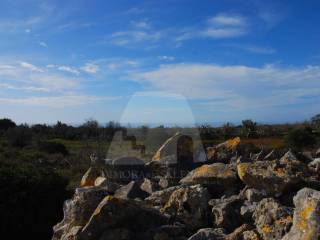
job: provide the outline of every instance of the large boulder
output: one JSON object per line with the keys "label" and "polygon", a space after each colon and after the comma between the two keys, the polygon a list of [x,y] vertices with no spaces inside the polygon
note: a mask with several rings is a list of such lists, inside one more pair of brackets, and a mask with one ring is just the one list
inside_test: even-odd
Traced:
{"label": "large boulder", "polygon": [[149,193],[148,193],[144,191],[140,188],[141,183],[140,183],[136,181],[131,181],[130,183],[117,189],[114,195],[115,197],[125,199],[133,199],[137,198],[144,199],[149,196]]}
{"label": "large boulder", "polygon": [[103,173],[101,169],[97,167],[90,167],[87,171],[83,176],[80,183],[80,187],[84,187],[93,186],[95,185],[95,180],[99,177],[103,175]]}
{"label": "large boulder", "polygon": [[201,167],[197,168],[190,172],[187,176],[180,180],[180,183],[190,185],[201,184],[214,187],[216,191],[220,191],[221,192],[235,186],[237,182],[237,175],[235,169],[230,165],[222,163],[214,163],[210,165],[202,165]]}
{"label": "large boulder", "polygon": [[289,230],[292,224],[292,209],[287,207],[283,206],[272,198],[264,198],[258,205],[253,215],[254,221],[258,231],[264,240],[277,240],[282,238]]}
{"label": "large boulder", "polygon": [[238,175],[243,182],[251,188],[255,188],[261,190],[265,190],[268,195],[273,195],[278,196],[285,192],[291,191],[293,188],[297,188],[301,183],[302,185],[304,179],[309,173],[305,164],[299,161],[289,162],[285,164],[282,164],[275,160],[276,161],[261,161],[241,163],[237,164],[237,169]]}
{"label": "large boulder", "polygon": [[179,132],[177,132],[174,136],[170,137],[158,150],[153,157],[152,160],[160,161],[162,159],[169,156],[175,156],[178,162],[179,158],[184,158],[190,160],[190,157],[193,161],[193,146],[192,139],[188,136],[184,135]]}
{"label": "large boulder", "polygon": [[153,192],[150,196],[145,199],[146,203],[150,204],[148,205],[163,207],[168,201],[170,197],[173,192],[180,188],[179,186],[174,186],[165,189]]}
{"label": "large boulder", "polygon": [[199,185],[189,186],[179,188],[172,193],[167,203],[161,210],[164,213],[171,214],[173,221],[177,220],[182,222],[186,225],[191,229],[197,229],[203,227],[207,227],[209,224],[209,215],[210,217],[208,202],[210,197],[207,189]]}
{"label": "large boulder", "polygon": [[210,200],[209,205],[213,206],[212,207],[212,211],[213,223],[214,227],[227,229],[225,230],[229,233],[230,233],[236,228],[240,226],[242,223],[242,221],[240,213],[240,208],[242,204],[242,200],[238,198],[238,195],[234,195],[228,198],[214,199]]}
{"label": "large boulder", "polygon": [[73,227],[78,226],[84,226],[90,218],[91,215],[98,205],[103,198],[108,195],[108,190],[102,187],[87,187],[85,188],[77,188],[74,195],[72,199],[65,201],[63,208],[64,216],[63,220],[59,223],[53,227],[54,233],[53,240],[60,239],[64,235],[70,231]]}
{"label": "large boulder", "polygon": [[242,233],[242,240],[261,240],[261,239],[258,233],[255,229],[251,230],[245,231]]}
{"label": "large boulder", "polygon": [[211,162],[226,162],[230,161],[230,159],[233,153],[234,153],[241,141],[239,137],[235,137],[237,138],[230,139],[224,142],[212,147],[208,147],[207,150],[207,159]]}
{"label": "large boulder", "polygon": [[153,209],[145,207],[133,200],[128,200],[116,198],[111,196],[107,196],[107,197],[103,199],[93,213],[90,219],[84,227],[82,231],[79,236],[79,239],[83,240],[87,240],[98,239],[102,237],[105,232],[106,234],[109,230],[116,229],[125,229],[133,233],[137,236],[140,234],[142,234],[149,229],[158,227],[164,225],[168,224],[168,218],[157,211]]}
{"label": "large boulder", "polygon": [[243,224],[237,228],[231,233],[227,235],[224,239],[225,240],[238,240],[242,238],[242,235],[244,232],[249,230],[252,229],[252,226],[247,224]]}
{"label": "large boulder", "polygon": [[313,240],[320,239],[320,192],[309,188],[304,188],[298,192],[294,199],[295,208],[293,220],[293,225],[289,233],[282,238],[282,240],[302,240],[300,239]]}
{"label": "large boulder", "polygon": [[188,235],[189,237],[190,235],[188,232],[188,230],[184,225],[180,224],[172,224],[168,225],[164,225],[153,229],[151,229],[145,233],[141,239],[164,240],[186,240]]}
{"label": "large boulder", "polygon": [[145,178],[141,184],[140,186],[141,190],[144,190],[142,191],[149,193],[147,194],[151,194],[156,191],[157,191],[159,187],[158,186],[155,182],[149,179]]}
{"label": "large boulder", "polygon": [[219,228],[215,229],[211,228],[205,228],[198,230],[196,233],[189,238],[187,239],[190,240],[221,240],[225,239],[226,235],[223,229]]}
{"label": "large boulder", "polygon": [[320,147],[316,152],[316,157],[320,158]]}

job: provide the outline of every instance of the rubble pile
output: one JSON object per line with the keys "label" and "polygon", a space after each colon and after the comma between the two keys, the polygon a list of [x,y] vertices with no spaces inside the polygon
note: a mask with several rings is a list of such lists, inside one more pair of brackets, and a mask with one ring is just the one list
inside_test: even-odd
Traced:
{"label": "rubble pile", "polygon": [[177,133],[161,147],[150,162],[144,163],[138,159],[129,157],[113,160],[104,166],[93,166],[84,174],[79,188],[77,188],[72,199],[64,202],[64,219],[54,227],[53,240],[196,240],[320,240],[320,210],[319,151],[311,158],[306,159],[291,151],[280,157],[273,151],[253,153],[244,157],[239,154],[238,147],[241,143],[240,138],[235,138],[206,149],[206,161],[198,161],[192,152],[189,138],[185,137],[180,141]]}

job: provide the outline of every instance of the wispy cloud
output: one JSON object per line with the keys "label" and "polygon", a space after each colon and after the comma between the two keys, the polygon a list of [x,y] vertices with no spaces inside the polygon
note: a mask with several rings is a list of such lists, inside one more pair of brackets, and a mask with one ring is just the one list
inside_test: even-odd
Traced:
{"label": "wispy cloud", "polygon": [[45,88],[30,86],[17,86],[5,83],[0,83],[0,89],[18,90],[26,91],[39,92],[50,92],[50,89],[49,88]]}
{"label": "wispy cloud", "polygon": [[175,57],[171,56],[168,56],[165,55],[157,57],[161,60],[167,61],[171,61],[175,60]]}
{"label": "wispy cloud", "polygon": [[58,70],[67,72],[78,75],[81,73],[76,69],[75,68],[68,66],[64,66],[64,65],[62,66],[58,66],[57,68]]}
{"label": "wispy cloud", "polygon": [[257,54],[267,54],[265,55],[273,54],[277,52],[274,48],[268,47],[260,46],[249,44],[223,44],[223,46],[240,49],[246,51]]}
{"label": "wispy cloud", "polygon": [[150,41],[152,42],[160,40],[164,35],[164,32],[160,31],[144,30],[127,30],[129,31],[124,31],[114,32],[108,39],[108,41],[116,45],[125,46],[125,45],[129,46],[133,44]]}
{"label": "wispy cloud", "polygon": [[224,13],[220,13],[208,19],[204,27],[200,28],[187,28],[183,30],[181,35],[176,40],[180,41],[186,40],[194,38],[212,38],[216,39],[231,38],[238,37],[244,35],[248,33],[248,20],[244,17],[240,15],[236,15]]}
{"label": "wispy cloud", "polygon": [[[156,90],[167,91],[185,96],[191,99],[203,99],[208,101],[212,100],[221,106],[228,107],[235,107],[248,108],[253,104],[257,102],[262,106],[279,106],[289,104],[305,103],[304,97],[313,96],[309,101],[319,101],[320,85],[320,66],[307,66],[303,68],[287,68],[270,65],[262,67],[250,67],[241,65],[235,66],[224,66],[209,64],[171,64],[169,65],[162,65],[158,69],[134,74],[132,78],[144,85]],[[216,99],[219,99],[219,104]]]}
{"label": "wispy cloud", "polygon": [[246,26],[247,24],[247,19],[240,15],[232,15],[224,13],[220,13],[220,14],[208,19],[208,23],[214,26],[224,26],[222,27],[229,26]]}
{"label": "wispy cloud", "polygon": [[35,72],[44,72],[44,70],[30,63],[26,62],[22,62],[20,63],[21,67],[28,69]]}
{"label": "wispy cloud", "polygon": [[140,21],[131,21],[131,25],[132,23],[133,27],[143,29],[150,29],[151,27],[151,25],[149,21],[147,20],[142,20]]}
{"label": "wispy cloud", "polygon": [[38,97],[15,98],[0,98],[0,105],[3,104],[17,105],[28,106],[35,106],[50,107],[57,108],[72,107],[91,104],[94,103],[101,101],[112,101],[120,98],[118,97],[107,97],[105,96],[101,97],[97,96],[79,95],[65,95],[61,96]]}
{"label": "wispy cloud", "polygon": [[79,83],[79,79],[69,77],[59,73],[57,70],[48,68],[49,69],[42,68],[28,62],[23,62],[4,64],[0,63],[0,68],[1,84],[7,84],[5,87],[17,90],[41,90],[45,91],[49,89],[53,91],[71,89],[73,89],[77,87]]}
{"label": "wispy cloud", "polygon": [[80,68],[83,71],[88,73],[93,74],[97,73],[99,70],[100,69],[98,65],[93,63],[86,63],[85,65]]}
{"label": "wispy cloud", "polygon": [[40,43],[39,41],[39,45],[43,47],[47,47],[47,44],[45,42],[41,41]]}

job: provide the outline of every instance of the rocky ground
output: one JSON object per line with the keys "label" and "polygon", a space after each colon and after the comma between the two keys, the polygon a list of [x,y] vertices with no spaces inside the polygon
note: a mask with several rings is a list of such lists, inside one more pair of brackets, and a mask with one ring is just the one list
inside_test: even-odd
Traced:
{"label": "rocky ground", "polygon": [[[203,162],[203,153],[195,156],[188,151],[187,142],[185,138],[182,146],[177,145],[180,135],[176,134],[161,147],[151,162],[145,164],[137,159],[125,158],[110,160],[104,166],[94,165],[86,173],[81,182],[81,187],[77,188],[72,199],[64,203],[64,219],[54,227],[53,240],[133,240],[137,239],[164,240],[214,240],[218,239],[231,240],[269,240],[273,239],[292,240],[320,240],[320,183],[319,179],[320,159],[320,151],[310,154],[293,153],[289,151],[283,155],[276,151],[251,153],[240,147],[240,139],[236,138],[206,149],[205,154],[206,158]],[[201,158],[201,161],[191,162],[190,158]],[[128,170],[135,170],[134,174],[124,174]],[[180,151],[171,151],[176,148]],[[111,176],[110,172],[117,173]]]}

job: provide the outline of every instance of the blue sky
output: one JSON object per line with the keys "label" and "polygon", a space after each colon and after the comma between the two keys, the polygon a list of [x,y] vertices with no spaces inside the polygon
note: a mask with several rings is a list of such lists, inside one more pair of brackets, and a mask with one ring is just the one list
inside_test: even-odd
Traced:
{"label": "blue sky", "polygon": [[0,117],[9,117],[18,122],[36,123],[40,122],[53,123],[58,120],[70,123],[80,123],[89,118],[94,118],[103,123],[112,120],[128,123],[166,123],[175,124],[233,122],[238,122],[249,117],[260,122],[292,122],[305,120],[320,112],[320,14],[320,2],[316,0],[302,1],[218,0],[173,0],[151,1],[123,0],[113,1],[83,0],[69,1],[1,0],[0,8]]}

